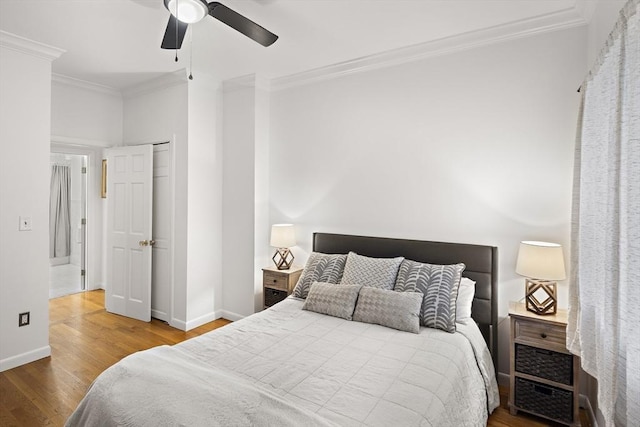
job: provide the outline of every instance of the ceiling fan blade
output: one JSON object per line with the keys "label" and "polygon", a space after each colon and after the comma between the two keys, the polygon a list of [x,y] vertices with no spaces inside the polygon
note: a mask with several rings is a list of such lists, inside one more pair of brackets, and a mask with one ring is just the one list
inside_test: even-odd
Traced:
{"label": "ceiling fan blade", "polygon": [[247,18],[218,2],[211,2],[208,5],[210,15],[229,26],[262,45],[266,47],[274,43],[279,37]]}
{"label": "ceiling fan blade", "polygon": [[[186,33],[188,26],[189,25],[178,20],[171,14],[169,20],[161,46],[161,48],[166,49],[180,49]],[[176,25],[178,25],[178,31],[176,35]]]}

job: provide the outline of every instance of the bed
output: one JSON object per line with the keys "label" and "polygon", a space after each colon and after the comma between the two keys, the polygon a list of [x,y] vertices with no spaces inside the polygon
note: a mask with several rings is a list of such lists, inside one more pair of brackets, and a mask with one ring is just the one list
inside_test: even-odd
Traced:
{"label": "bed", "polygon": [[[174,346],[161,346],[131,355],[106,370],[95,380],[76,410],[67,421],[68,426],[116,425],[137,426],[183,425],[190,426],[272,425],[277,426],[484,426],[488,416],[500,403],[495,375],[497,311],[497,249],[490,246],[357,236],[316,232],[313,236],[313,253],[342,257],[358,256],[389,260],[401,257],[417,262],[443,265],[465,263],[464,276],[476,282],[471,322],[455,323],[455,333],[421,325],[417,334],[375,324],[310,311],[307,306],[323,285],[313,282],[306,300],[293,295],[269,309]],[[414,294],[368,288],[365,290],[395,297],[399,294],[412,298]],[[360,285],[354,315],[366,299]],[[326,289],[343,291],[351,285],[327,285]]]}

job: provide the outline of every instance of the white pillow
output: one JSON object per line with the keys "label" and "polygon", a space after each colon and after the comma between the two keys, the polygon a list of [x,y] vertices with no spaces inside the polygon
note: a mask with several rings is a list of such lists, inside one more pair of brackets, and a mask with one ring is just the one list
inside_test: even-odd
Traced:
{"label": "white pillow", "polygon": [[475,281],[465,277],[462,277],[460,282],[456,304],[456,323],[465,323],[471,319],[472,304],[475,293]]}

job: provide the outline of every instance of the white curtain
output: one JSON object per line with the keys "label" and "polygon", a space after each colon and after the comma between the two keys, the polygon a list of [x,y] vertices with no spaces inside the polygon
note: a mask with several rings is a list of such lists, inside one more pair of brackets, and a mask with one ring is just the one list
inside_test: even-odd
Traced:
{"label": "white curtain", "polygon": [[583,98],[576,146],[572,218],[571,285],[569,289],[569,318],[567,345],[572,352],[580,356],[583,369],[598,380],[598,405],[607,426],[640,426],[640,23],[639,0],[630,0],[621,11],[619,19],[595,65],[582,86]]}
{"label": "white curtain", "polygon": [[50,239],[49,258],[69,257],[70,253],[70,200],[69,196],[70,190],[70,167],[62,165],[52,165],[51,170],[50,193],[49,226]]}

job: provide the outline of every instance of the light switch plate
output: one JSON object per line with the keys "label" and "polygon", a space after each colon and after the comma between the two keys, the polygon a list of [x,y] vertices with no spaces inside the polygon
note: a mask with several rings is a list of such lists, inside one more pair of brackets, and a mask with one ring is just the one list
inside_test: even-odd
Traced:
{"label": "light switch plate", "polygon": [[19,219],[19,231],[31,231],[32,229],[32,222],[31,217],[27,216],[20,216]]}

